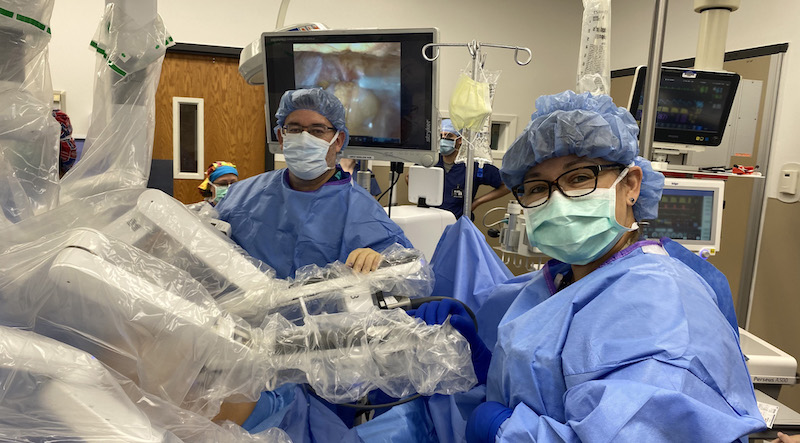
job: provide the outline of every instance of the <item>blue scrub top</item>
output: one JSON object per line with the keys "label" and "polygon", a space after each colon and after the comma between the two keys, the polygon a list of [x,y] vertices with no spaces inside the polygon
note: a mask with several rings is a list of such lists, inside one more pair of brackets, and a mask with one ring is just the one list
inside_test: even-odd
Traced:
{"label": "blue scrub top", "polygon": [[359,248],[370,248],[379,252],[396,243],[408,248],[413,247],[399,226],[390,219],[378,202],[361,187],[352,185],[350,175],[342,171],[339,180],[330,181],[315,191],[305,192],[292,189],[288,181],[288,168],[264,173],[238,182],[231,186],[226,196],[217,206],[220,218],[231,224],[231,238],[251,255],[275,269],[278,278],[293,277],[298,268],[311,264],[324,266],[337,260],[344,262],[352,251]]}
{"label": "blue scrub top", "polygon": [[[453,213],[458,220],[463,214],[463,190],[465,185],[466,167],[465,163],[454,163],[449,171],[445,170],[443,203],[438,207]],[[479,177],[478,163],[476,162],[474,168],[473,185],[472,194],[473,202],[480,185],[488,185],[495,189],[504,185],[500,176],[499,169],[491,164],[484,164],[482,177]],[[436,166],[444,169],[444,160],[440,157],[439,161]]]}

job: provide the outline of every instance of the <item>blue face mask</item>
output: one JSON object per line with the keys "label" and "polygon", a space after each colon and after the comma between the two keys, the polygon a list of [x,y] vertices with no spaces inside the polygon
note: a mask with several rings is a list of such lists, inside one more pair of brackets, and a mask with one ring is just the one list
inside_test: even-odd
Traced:
{"label": "blue face mask", "polygon": [[524,209],[527,234],[531,244],[537,247],[545,254],[562,262],[575,265],[585,265],[598,259],[608,252],[625,233],[639,229],[635,221],[630,229],[619,224],[616,219],[616,185],[628,173],[625,169],[610,188],[598,188],[592,193],[581,197],[569,198],[554,189],[548,201],[543,206]]}
{"label": "blue face mask", "polygon": [[299,134],[286,134],[283,138],[283,153],[288,168],[292,174],[303,180],[312,180],[319,177],[329,169],[333,168],[327,164],[327,155],[330,147],[337,139],[339,132],[338,130],[329,143],[304,131]]}
{"label": "blue face mask", "polygon": [[440,141],[439,152],[443,155],[448,155],[455,151],[455,144],[456,140],[451,140],[443,138]]}

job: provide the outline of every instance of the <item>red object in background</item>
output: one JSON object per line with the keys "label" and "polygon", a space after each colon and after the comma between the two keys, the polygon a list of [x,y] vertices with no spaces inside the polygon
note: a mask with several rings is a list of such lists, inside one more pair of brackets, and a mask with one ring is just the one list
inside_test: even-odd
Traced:
{"label": "red object in background", "polygon": [[731,172],[734,174],[740,175],[744,175],[751,174],[755,172],[755,167],[751,166],[735,165],[734,164]]}
{"label": "red object in background", "polygon": [[59,169],[62,176],[65,173],[73,166],[77,159],[77,149],[72,134],[73,129],[69,117],[63,111],[56,109],[52,110],[52,114],[61,125],[60,142]]}

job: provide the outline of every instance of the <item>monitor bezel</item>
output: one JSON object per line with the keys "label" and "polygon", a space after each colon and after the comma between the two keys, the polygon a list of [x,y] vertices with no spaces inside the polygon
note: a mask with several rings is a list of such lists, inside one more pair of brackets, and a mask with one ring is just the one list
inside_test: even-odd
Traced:
{"label": "monitor bezel", "polygon": [[[348,145],[341,153],[342,157],[365,160],[408,162],[431,166],[438,161],[438,101],[438,67],[436,61],[430,62],[424,59],[420,50],[419,55],[420,63],[426,63],[430,73],[430,112],[424,119],[425,132],[423,145],[416,147],[393,147]],[[400,37],[415,34],[430,38],[430,43],[438,43],[439,33],[438,28],[400,28],[398,29],[365,29],[323,30],[303,32],[295,31],[265,32],[261,34],[262,52],[262,67],[264,74],[264,87],[267,143],[270,154],[282,154],[279,141],[273,130],[275,123],[274,112],[270,112],[270,76],[267,68],[268,46],[268,38],[296,38],[298,42],[320,40],[328,36],[345,37],[349,36],[360,37],[396,35]]]}
{"label": "monitor bezel", "polygon": [[[694,77],[703,80],[712,80],[729,82],[731,87],[723,105],[722,117],[716,132],[711,135],[707,141],[698,139],[698,132],[682,129],[655,127],[653,142],[660,143],[708,147],[718,147],[722,142],[724,132],[730,115],[741,77],[740,75],[732,72],[706,71],[680,68],[662,67],[659,89],[665,78],[676,78],[688,73]],[[635,120],[639,109],[639,104],[643,95],[646,78],[647,66],[638,66],[635,72],[628,108]],[[641,119],[636,119],[637,122],[641,128]],[[700,134],[708,134],[707,131]]]}

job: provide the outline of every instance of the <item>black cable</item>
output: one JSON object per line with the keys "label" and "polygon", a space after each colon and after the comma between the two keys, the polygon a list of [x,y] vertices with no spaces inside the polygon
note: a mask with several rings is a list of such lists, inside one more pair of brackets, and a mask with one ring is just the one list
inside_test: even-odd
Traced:
{"label": "black cable", "polygon": [[[341,406],[355,409],[364,410],[380,409],[382,408],[391,407],[406,403],[422,396],[418,393],[411,396],[397,400],[397,401],[388,403],[373,405],[364,405],[345,403],[332,403],[337,406]],[[313,395],[319,396],[315,391],[310,385],[306,385],[307,390],[309,390]]]}
{"label": "black cable", "polygon": [[398,400],[394,402],[387,403],[374,405],[363,405],[344,403],[345,404],[340,403],[336,405],[355,409],[364,410],[380,409],[383,408],[391,407],[406,403],[422,396],[419,394],[414,394],[414,395]]}
{"label": "black cable", "polygon": [[[381,194],[380,195],[377,199],[380,203],[380,201],[386,194],[388,192],[395,186],[399,179],[399,175],[397,175],[391,184],[390,187]],[[391,200],[389,203],[389,207],[391,204]]]}
{"label": "black cable", "polygon": [[469,307],[469,306],[460,300],[451,297],[439,296],[429,296],[425,297],[413,298],[409,300],[411,306],[407,309],[416,309],[423,304],[427,302],[447,300],[451,300],[456,301],[462,305],[467,312],[471,318],[474,324],[477,332],[478,328],[478,325],[476,317],[473,311]]}

